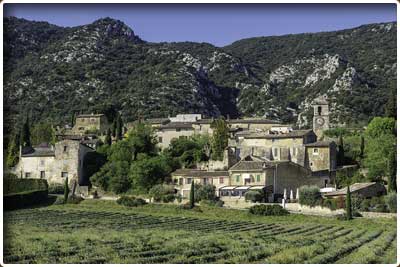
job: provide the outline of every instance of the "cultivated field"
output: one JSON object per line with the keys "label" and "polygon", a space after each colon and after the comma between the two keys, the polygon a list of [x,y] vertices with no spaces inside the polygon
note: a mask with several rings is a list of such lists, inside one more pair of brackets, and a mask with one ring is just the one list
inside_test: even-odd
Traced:
{"label": "cultivated field", "polygon": [[219,208],[201,208],[203,212],[182,210],[170,205],[148,205],[136,208],[127,208],[119,206],[113,202],[87,200],[78,205],[57,205],[41,208],[19,210],[5,213],[5,239],[4,262],[9,263],[396,263],[396,223],[394,219],[356,219],[349,222],[332,219],[298,215],[292,215],[280,217],[261,217],[249,214],[245,211],[228,210]]}

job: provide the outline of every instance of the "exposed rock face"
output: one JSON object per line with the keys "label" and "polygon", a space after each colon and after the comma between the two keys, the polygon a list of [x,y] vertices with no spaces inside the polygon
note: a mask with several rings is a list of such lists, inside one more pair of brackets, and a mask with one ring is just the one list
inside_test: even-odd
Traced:
{"label": "exposed rock face", "polygon": [[331,104],[332,114],[331,124],[368,119],[372,116],[381,115],[390,91],[396,87],[396,23],[366,25],[353,29],[335,32],[245,39],[219,49],[207,43],[148,43],[142,40],[123,22],[108,18],[98,20],[91,24],[70,28],[64,28],[41,22],[32,22],[15,18],[5,18],[5,63],[4,90],[7,127],[14,125],[27,111],[32,117],[32,121],[49,120],[58,123],[68,122],[73,112],[106,112],[111,109],[121,111],[125,121],[135,120],[139,116],[147,118],[173,116],[179,113],[200,113],[211,116],[265,116],[285,122],[297,122],[300,127],[310,127],[310,105],[313,99],[319,96],[326,96]]}

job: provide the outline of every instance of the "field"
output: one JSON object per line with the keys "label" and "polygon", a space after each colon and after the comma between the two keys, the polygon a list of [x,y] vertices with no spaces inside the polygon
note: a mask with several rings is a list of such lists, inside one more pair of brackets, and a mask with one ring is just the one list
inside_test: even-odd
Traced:
{"label": "field", "polygon": [[392,219],[384,219],[374,220],[361,218],[348,222],[335,219],[298,215],[291,215],[279,217],[262,217],[249,214],[245,211],[201,207],[201,211],[183,210],[171,205],[150,205],[134,208],[121,207],[112,201],[86,200],[79,204],[58,205],[5,212],[4,263],[396,263],[396,221]]}

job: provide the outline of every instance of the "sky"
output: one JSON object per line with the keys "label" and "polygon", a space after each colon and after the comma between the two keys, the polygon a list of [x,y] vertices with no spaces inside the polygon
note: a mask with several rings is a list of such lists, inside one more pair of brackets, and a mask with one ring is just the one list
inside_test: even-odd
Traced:
{"label": "sky", "polygon": [[178,42],[183,41],[206,42],[219,46],[223,46],[244,38],[312,32],[330,31],[351,28],[365,24],[383,22],[396,21],[396,4],[391,4],[4,4],[4,16],[13,16],[38,21],[44,21],[61,26],[75,26],[88,24],[102,17],[109,17],[123,21],[142,39],[151,42]]}

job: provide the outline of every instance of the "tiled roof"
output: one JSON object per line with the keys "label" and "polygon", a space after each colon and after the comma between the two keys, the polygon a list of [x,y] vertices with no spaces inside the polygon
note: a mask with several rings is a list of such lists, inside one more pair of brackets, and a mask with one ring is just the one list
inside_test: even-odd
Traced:
{"label": "tiled roof", "polygon": [[24,150],[22,152],[22,157],[44,157],[55,156],[54,150],[52,148],[48,147],[38,147],[34,148],[24,148]]}
{"label": "tiled roof", "polygon": [[165,124],[170,122],[170,119],[166,118],[149,118],[151,119],[146,119],[145,122],[152,124]]}
{"label": "tiled roof", "polygon": [[82,118],[93,117],[97,117],[106,116],[103,114],[79,114],[75,116],[78,118]]}
{"label": "tiled roof", "polygon": [[[356,192],[359,190],[366,188],[373,185],[378,184],[375,182],[372,182],[368,183],[355,183],[351,185],[350,186],[350,191],[351,193]],[[330,192],[325,193],[326,196],[347,195],[347,188],[343,188],[336,191]]]}
{"label": "tiled roof", "polygon": [[242,119],[233,119],[227,120],[227,123],[244,123],[261,124],[276,124],[280,125],[281,123],[282,122],[266,119],[249,118],[246,118]]}
{"label": "tiled roof", "polygon": [[194,130],[193,126],[192,128],[192,123],[174,122],[172,122],[170,123],[156,127],[158,129],[190,129]]}
{"label": "tiled roof", "polygon": [[245,131],[238,133],[237,132],[237,136],[242,136],[249,139],[256,138],[274,139],[283,138],[291,138],[302,137],[308,134],[314,132],[310,129],[308,130],[294,130],[290,132],[286,133],[269,134],[265,132],[264,132]]}
{"label": "tiled roof", "polygon": [[214,177],[229,176],[229,172],[227,171],[210,171],[194,169],[179,169],[170,174],[173,176],[182,176],[201,177]]}
{"label": "tiled roof", "polygon": [[332,141],[317,141],[317,142],[305,144],[306,147],[329,147],[331,143],[335,143]]}
{"label": "tiled roof", "polygon": [[271,162],[261,161],[247,161],[241,160],[243,161],[240,161],[234,165],[228,170],[233,171],[251,171],[262,170],[264,166],[272,166],[272,164]]}

